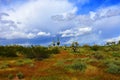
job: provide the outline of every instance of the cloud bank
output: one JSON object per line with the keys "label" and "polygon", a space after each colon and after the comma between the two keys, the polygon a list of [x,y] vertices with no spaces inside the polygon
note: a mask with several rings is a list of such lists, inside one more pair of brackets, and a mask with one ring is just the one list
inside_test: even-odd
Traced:
{"label": "cloud bank", "polygon": [[[72,13],[74,9],[76,9],[73,4],[72,4],[66,0],[35,0],[31,0],[26,3],[20,6],[16,6],[18,5],[12,7],[13,10],[6,9],[2,10],[4,13],[0,13],[0,25],[1,35],[3,35],[5,36],[0,38],[7,38],[5,39],[11,38],[9,39],[16,38],[34,38],[34,37],[47,35],[54,34],[60,30],[60,29],[64,28],[65,25],[69,25],[68,24],[67,22],[61,23],[55,22],[52,18],[53,15],[61,14]],[[20,36],[17,36],[18,35]]]}
{"label": "cloud bank", "polygon": [[[62,42],[65,43],[70,43],[73,41],[77,41],[82,44],[89,43],[96,43],[100,44],[104,42],[108,39],[112,39],[120,36],[120,31],[119,33],[120,27],[120,5],[114,5],[106,7],[100,7],[97,9],[93,11],[89,11],[89,13],[85,14],[76,14],[81,11],[79,10],[78,10],[78,6],[75,5],[76,3],[73,3],[68,0],[26,0],[24,3],[20,4],[14,4],[13,6],[12,2],[10,5],[3,8],[0,8],[0,39],[4,39],[8,40],[13,39],[32,39],[42,37],[52,37],[55,35],[60,35],[58,36],[62,38],[66,38],[69,40]],[[78,0],[77,2],[80,6],[79,8],[82,8],[82,5],[86,5],[85,4],[90,2],[90,0]]]}

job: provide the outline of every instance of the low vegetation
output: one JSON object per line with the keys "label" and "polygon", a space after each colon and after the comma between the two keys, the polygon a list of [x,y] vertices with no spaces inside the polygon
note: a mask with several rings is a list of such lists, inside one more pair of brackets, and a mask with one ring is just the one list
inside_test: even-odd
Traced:
{"label": "low vegetation", "polygon": [[20,46],[14,45],[16,46],[0,46],[0,56],[3,57],[17,57],[22,56],[20,57],[32,58],[30,59],[34,58],[40,60],[45,59],[43,58],[48,58],[51,54],[55,54],[59,53],[59,51],[58,47],[53,47],[50,49],[46,48],[48,47],[36,46],[30,46],[26,47]]}
{"label": "low vegetation", "polygon": [[92,46],[85,44],[87,45],[79,46],[80,45],[76,42],[74,42],[70,45],[72,46],[60,46],[60,43],[59,38],[57,43],[53,42],[53,46],[46,47],[40,46],[20,46],[16,45],[10,46],[0,46],[0,80],[120,80],[120,46],[119,42],[118,44],[111,43],[103,46],[98,45],[94,45]]}

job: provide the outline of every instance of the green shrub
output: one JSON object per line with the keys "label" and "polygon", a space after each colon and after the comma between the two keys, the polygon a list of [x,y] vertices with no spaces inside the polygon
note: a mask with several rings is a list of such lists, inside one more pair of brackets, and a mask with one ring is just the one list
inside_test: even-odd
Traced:
{"label": "green shrub", "polygon": [[91,50],[97,51],[98,49],[99,51],[100,46],[96,45],[92,45],[94,46],[91,46]]}
{"label": "green shrub", "polygon": [[87,44],[84,45],[82,47],[86,49],[90,49],[92,47]]}
{"label": "green shrub", "polygon": [[116,59],[113,58],[111,59],[105,59],[103,62],[103,63],[105,66],[109,66],[109,64],[111,64],[120,65],[120,59],[114,58]]}
{"label": "green shrub", "polygon": [[118,73],[120,74],[120,66],[117,65],[113,63],[111,63],[108,65],[107,72],[115,74],[119,74]]}
{"label": "green shrub", "polygon": [[117,65],[120,65],[120,60],[118,59],[113,62]]}
{"label": "green shrub", "polygon": [[31,64],[33,61],[30,59],[20,59],[16,61],[15,65],[20,66],[27,64]]}
{"label": "green shrub", "polygon": [[77,71],[86,71],[84,70],[88,67],[87,66],[84,62],[78,61],[73,61],[73,63],[71,64],[67,64],[65,65],[65,69],[66,69],[70,70],[68,69],[72,70],[70,69]]}
{"label": "green shrub", "polygon": [[51,52],[54,54],[56,54],[60,52],[58,47],[53,47],[55,48],[52,48]]}
{"label": "green shrub", "polygon": [[0,46],[0,56],[5,57],[17,57],[16,52],[16,48],[15,48],[12,46]]}
{"label": "green shrub", "polygon": [[13,74],[9,74],[8,77],[9,80],[11,80],[15,77],[14,76]]}
{"label": "green shrub", "polygon": [[36,58],[37,60],[41,60],[45,58],[48,58],[50,55],[51,51],[49,50],[47,49],[49,48],[38,46],[33,46],[29,47],[26,47],[23,52],[26,57],[29,58]]}
{"label": "green shrub", "polygon": [[22,72],[18,72],[20,73],[17,73],[17,77],[20,79],[23,79],[24,78],[24,74]]}
{"label": "green shrub", "polygon": [[71,66],[72,69],[77,70],[84,71],[86,68],[86,64],[82,62],[75,62],[77,63],[73,63]]}
{"label": "green shrub", "polygon": [[0,65],[0,69],[4,69],[9,68],[10,65],[7,63],[3,63],[1,64]]}
{"label": "green shrub", "polygon": [[51,52],[52,51],[48,50],[49,49],[45,47],[41,47],[37,46],[39,47],[33,47],[33,51],[35,55],[35,57],[37,60],[41,60],[49,57]]}
{"label": "green shrub", "polygon": [[104,59],[104,55],[100,52],[96,52],[92,54],[94,58],[98,60],[103,59]]}
{"label": "green shrub", "polygon": [[60,52],[58,47],[54,47],[50,49],[46,48],[48,47],[36,46],[30,46],[26,47],[14,45],[12,46],[0,46],[0,56],[5,57],[19,57],[17,56],[22,55],[22,57],[31,58],[35,58],[39,60],[41,60],[45,58],[47,58],[52,54],[56,54]]}
{"label": "green shrub", "polygon": [[120,57],[120,53],[112,53],[112,56],[115,57]]}
{"label": "green shrub", "polygon": [[35,58],[35,55],[33,49],[30,47],[24,47],[22,51],[21,51],[26,58],[32,58],[30,59]]}

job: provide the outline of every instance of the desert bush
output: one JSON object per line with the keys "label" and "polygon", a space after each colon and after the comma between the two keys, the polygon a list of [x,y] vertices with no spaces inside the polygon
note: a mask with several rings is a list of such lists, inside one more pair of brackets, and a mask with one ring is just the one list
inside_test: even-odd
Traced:
{"label": "desert bush", "polygon": [[98,60],[103,59],[104,59],[104,55],[100,52],[96,52],[92,54],[94,58]]}
{"label": "desert bush", "polygon": [[20,66],[27,64],[30,64],[34,61],[30,59],[20,59],[16,61],[15,64],[15,65]]}
{"label": "desert bush", "polygon": [[111,45],[109,46],[111,49],[111,51],[119,51],[119,47],[115,45]]}
{"label": "desert bush", "polygon": [[0,65],[0,69],[4,69],[9,68],[10,65],[7,63],[3,63],[1,64]]}
{"label": "desert bush", "polygon": [[120,53],[117,53],[113,52],[112,55],[114,57],[120,57]]}
{"label": "desert bush", "polygon": [[65,68],[69,70],[70,69],[77,71],[86,71],[84,70],[88,67],[87,66],[84,62],[78,61],[73,61],[73,63],[71,64],[67,64],[66,63]]}
{"label": "desert bush", "polygon": [[9,80],[12,80],[15,76],[13,74],[9,74],[8,77]]}
{"label": "desert bush", "polygon": [[104,47],[103,51],[107,52],[112,50],[111,49],[111,48],[107,46],[108,47]]}
{"label": "desert bush", "polygon": [[78,59],[73,60],[75,59],[67,59],[65,60],[61,60],[59,61],[54,65],[64,67],[64,70],[67,70],[70,71],[68,70],[72,71],[70,70],[75,71],[84,71],[87,67],[87,65],[84,60]]}
{"label": "desert bush", "polygon": [[91,46],[91,50],[92,50],[96,51],[100,49],[100,46],[96,45],[92,45],[94,46]]}
{"label": "desert bush", "polygon": [[2,46],[0,46],[0,56],[5,56],[5,48]]}
{"label": "desert bush", "polygon": [[17,77],[20,79],[23,79],[24,78],[24,74],[22,72],[18,72],[20,73],[17,73]]}
{"label": "desert bush", "polygon": [[92,47],[87,44],[86,44],[82,46],[83,48],[90,49]]}
{"label": "desert bush", "polygon": [[0,56],[5,57],[17,57],[16,52],[16,48],[15,48],[12,46],[0,46]]}
{"label": "desert bush", "polygon": [[30,47],[24,47],[22,51],[20,52],[24,54],[23,55],[27,58],[32,58],[30,59],[35,58],[35,55],[32,48]]}
{"label": "desert bush", "polygon": [[111,59],[105,59],[103,62],[103,63],[105,66],[109,66],[110,63],[111,65],[111,63],[116,65],[120,65],[120,59],[116,59],[115,57],[115,59],[113,58]]}
{"label": "desert bush", "polygon": [[51,53],[56,54],[60,52],[60,51],[58,47],[53,47],[51,51]]}
{"label": "desert bush", "polygon": [[33,47],[33,51],[36,59],[39,60],[43,60],[41,59],[48,58],[50,55],[51,51],[49,50],[47,49],[49,48],[43,47]]}
{"label": "desert bush", "polygon": [[93,63],[97,63],[99,61],[93,58],[91,58],[86,62],[92,64]]}
{"label": "desert bush", "polygon": [[113,62],[117,65],[120,65],[120,60],[116,60]]}
{"label": "desert bush", "polygon": [[117,65],[113,63],[111,63],[108,65],[107,72],[115,74],[120,74],[120,66]]}
{"label": "desert bush", "polygon": [[40,60],[46,58],[47,58],[52,54],[54,53],[55,54],[59,53],[59,51],[58,47],[54,47],[51,49],[46,48],[48,47],[36,46],[30,46],[26,47],[20,46],[0,46],[0,56],[9,57],[17,57],[19,53],[20,56],[20,54],[24,57],[33,59],[31,58],[35,58],[39,60],[40,58]]}
{"label": "desert bush", "polygon": [[86,68],[86,64],[82,62],[76,62],[72,64],[71,67],[72,69],[77,70],[84,71]]}
{"label": "desert bush", "polygon": [[46,48],[48,47],[36,46],[31,46],[25,47],[19,46],[13,45],[15,46],[0,46],[0,56],[3,57],[18,57],[18,54],[21,55],[23,56],[21,57],[32,58],[30,59],[34,58],[40,60],[45,59],[43,58],[47,58],[52,54],[56,54],[60,52],[58,47],[53,47],[50,49]]}
{"label": "desert bush", "polygon": [[48,58],[50,55],[51,51],[49,50],[47,49],[49,48],[38,46],[30,46],[32,47],[28,47],[24,48],[23,52],[26,57],[29,58],[36,58],[37,60],[41,60],[45,58]]}

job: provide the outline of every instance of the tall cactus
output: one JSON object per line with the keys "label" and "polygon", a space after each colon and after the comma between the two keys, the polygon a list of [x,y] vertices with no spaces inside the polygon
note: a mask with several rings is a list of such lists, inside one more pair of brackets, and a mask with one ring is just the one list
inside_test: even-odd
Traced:
{"label": "tall cactus", "polygon": [[52,45],[55,46],[55,41],[53,41]]}
{"label": "tall cactus", "polygon": [[60,44],[60,41],[58,37],[57,39],[57,46],[61,45]]}

